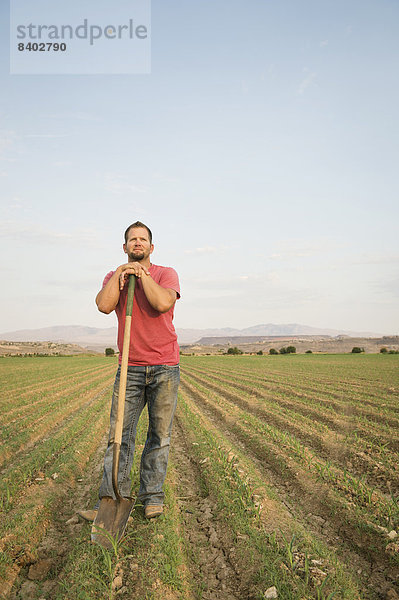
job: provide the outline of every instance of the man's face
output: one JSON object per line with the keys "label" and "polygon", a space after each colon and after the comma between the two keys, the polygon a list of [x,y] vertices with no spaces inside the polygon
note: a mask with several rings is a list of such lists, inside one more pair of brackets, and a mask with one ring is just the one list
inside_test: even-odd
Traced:
{"label": "man's face", "polygon": [[130,228],[127,237],[127,242],[122,246],[131,261],[140,261],[148,258],[153,251],[154,247],[150,242],[148,231],[144,228],[140,227]]}

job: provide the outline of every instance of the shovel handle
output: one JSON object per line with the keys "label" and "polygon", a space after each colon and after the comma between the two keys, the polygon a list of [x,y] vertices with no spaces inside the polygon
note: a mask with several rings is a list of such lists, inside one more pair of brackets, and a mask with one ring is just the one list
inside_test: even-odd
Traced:
{"label": "shovel handle", "polygon": [[[130,275],[129,278],[128,294],[127,298],[126,311],[126,317],[130,316],[131,318],[132,314],[133,302],[134,297],[135,285],[136,278],[135,275]],[[129,330],[129,339],[130,337],[130,328]],[[126,334],[126,326],[125,328],[125,336]]]}
{"label": "shovel handle", "polygon": [[132,313],[135,285],[135,276],[130,274],[126,309],[126,313],[124,335],[120,376],[118,400],[117,412],[113,450],[113,457],[112,480],[114,492],[117,498],[121,499],[118,487],[119,458],[122,435],[125,403],[128,365],[130,341]]}

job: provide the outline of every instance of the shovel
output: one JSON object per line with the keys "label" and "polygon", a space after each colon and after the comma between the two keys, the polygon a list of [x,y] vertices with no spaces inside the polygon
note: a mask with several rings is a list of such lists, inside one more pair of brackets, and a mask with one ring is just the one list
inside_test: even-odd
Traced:
{"label": "shovel", "polygon": [[108,496],[101,498],[98,512],[93,524],[91,534],[91,541],[107,549],[113,549],[123,536],[129,516],[133,506],[133,501],[122,497],[119,492],[118,483],[119,460],[123,426],[127,376],[130,340],[132,313],[135,284],[135,276],[130,274],[126,310],[126,316],[120,376],[119,391],[113,448],[112,484],[116,499]]}

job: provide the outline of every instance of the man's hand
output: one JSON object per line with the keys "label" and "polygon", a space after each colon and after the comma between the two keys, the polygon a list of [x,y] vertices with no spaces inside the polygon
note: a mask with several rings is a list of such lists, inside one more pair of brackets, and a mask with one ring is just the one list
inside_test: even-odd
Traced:
{"label": "man's hand", "polygon": [[150,276],[149,270],[139,262],[132,262],[119,266],[119,268],[121,271],[119,278],[119,287],[120,291],[123,290],[124,286],[130,275],[134,275],[139,278],[143,276]]}

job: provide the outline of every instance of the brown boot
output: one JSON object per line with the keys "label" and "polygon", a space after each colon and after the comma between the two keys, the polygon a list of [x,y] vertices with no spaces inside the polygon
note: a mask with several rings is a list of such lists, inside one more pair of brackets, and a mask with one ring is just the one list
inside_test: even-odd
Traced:
{"label": "brown boot", "polygon": [[159,516],[162,515],[163,511],[163,505],[153,505],[149,504],[145,506],[145,516],[147,519],[151,519]]}
{"label": "brown boot", "polygon": [[99,510],[93,509],[89,509],[91,510],[81,510],[77,511],[77,514],[86,521],[90,522],[94,521],[97,515],[98,511]]}

